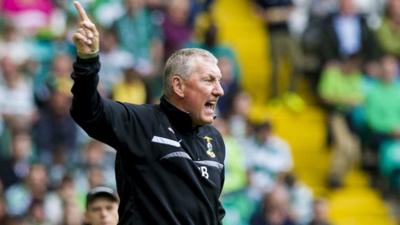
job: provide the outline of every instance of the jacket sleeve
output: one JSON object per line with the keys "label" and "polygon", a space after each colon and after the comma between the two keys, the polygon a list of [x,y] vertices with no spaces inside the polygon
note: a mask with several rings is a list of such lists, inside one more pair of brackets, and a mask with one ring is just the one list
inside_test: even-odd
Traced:
{"label": "jacket sleeve", "polygon": [[[223,207],[221,200],[221,198],[218,202],[218,212],[217,210],[218,216],[218,225],[222,225],[223,223],[223,218],[224,218],[226,213],[224,208]],[[222,186],[220,187],[223,187],[224,180],[225,176],[224,177],[225,171],[223,168],[222,175]],[[221,189],[222,191],[222,188]]]}
{"label": "jacket sleeve", "polygon": [[[219,133],[218,131],[217,131],[219,138],[220,145],[222,150],[222,157],[221,161],[223,162],[224,166],[221,172],[221,183],[220,185],[221,187],[219,195],[221,196],[222,190],[224,186],[225,180],[225,151],[226,153],[225,145],[224,141],[222,137]],[[222,205],[221,198],[220,198],[218,202],[218,212],[217,210],[218,216],[218,225],[222,225],[223,223],[223,219],[225,216],[226,212]]]}
{"label": "jacket sleeve", "polygon": [[97,90],[97,86],[99,82],[99,78],[98,74],[100,67],[99,56],[89,59],[82,59],[78,57],[73,66],[73,72],[71,76],[74,81],[72,89],[73,98],[70,113],[75,122],[86,131],[88,135],[117,149],[127,131],[123,127],[132,117],[128,112],[127,106],[121,103],[112,101],[101,97]]}

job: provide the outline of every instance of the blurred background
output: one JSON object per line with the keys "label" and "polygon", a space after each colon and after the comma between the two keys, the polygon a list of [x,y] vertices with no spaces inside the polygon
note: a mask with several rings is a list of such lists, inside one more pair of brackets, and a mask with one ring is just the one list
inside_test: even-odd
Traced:
{"label": "blurred background", "polygon": [[[224,136],[227,152],[225,185],[221,199],[226,209],[225,225],[383,225],[400,224],[400,87],[399,78],[400,36],[400,0],[80,0],[100,30],[101,43],[100,56],[101,64],[99,92],[106,98],[138,104],[159,102],[162,84],[161,75],[164,62],[173,51],[186,47],[206,48],[218,58],[225,95],[218,103],[218,117],[214,124]],[[69,113],[72,64],[76,57],[71,37],[76,27],[77,15],[70,0],[0,0],[0,224],[11,225],[40,224],[69,225],[82,224],[86,193],[89,188],[101,184],[115,187],[114,164],[115,153],[110,147],[89,138],[70,118]]]}

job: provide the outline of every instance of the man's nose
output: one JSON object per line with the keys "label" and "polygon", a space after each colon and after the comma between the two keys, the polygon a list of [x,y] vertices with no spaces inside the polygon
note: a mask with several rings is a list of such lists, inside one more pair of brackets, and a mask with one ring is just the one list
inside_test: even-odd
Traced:
{"label": "man's nose", "polygon": [[108,211],[105,209],[101,210],[101,211],[100,215],[101,213],[101,218],[106,218],[108,215]]}
{"label": "man's nose", "polygon": [[217,96],[222,96],[224,95],[224,91],[222,87],[220,82],[216,82],[215,86],[213,90],[213,94]]}

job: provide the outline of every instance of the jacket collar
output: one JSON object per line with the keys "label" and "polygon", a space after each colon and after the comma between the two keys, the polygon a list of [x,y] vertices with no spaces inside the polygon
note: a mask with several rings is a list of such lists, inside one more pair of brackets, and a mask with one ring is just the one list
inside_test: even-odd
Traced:
{"label": "jacket collar", "polygon": [[196,130],[197,127],[193,127],[192,124],[192,120],[189,114],[189,113],[182,111],[181,110],[177,108],[169,102],[168,101],[165,96],[161,97],[160,105],[161,109],[167,116],[172,126],[182,132],[190,132]]}

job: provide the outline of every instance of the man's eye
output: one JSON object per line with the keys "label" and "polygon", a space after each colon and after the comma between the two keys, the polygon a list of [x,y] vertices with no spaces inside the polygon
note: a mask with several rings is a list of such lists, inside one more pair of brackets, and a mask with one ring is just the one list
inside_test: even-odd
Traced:
{"label": "man's eye", "polygon": [[100,210],[100,208],[94,208],[93,207],[92,212],[99,212]]}

